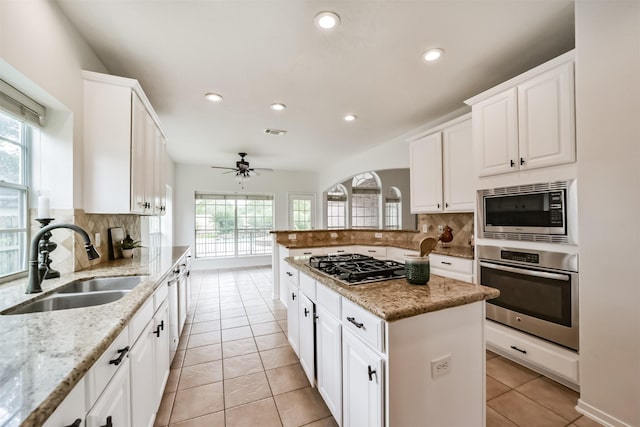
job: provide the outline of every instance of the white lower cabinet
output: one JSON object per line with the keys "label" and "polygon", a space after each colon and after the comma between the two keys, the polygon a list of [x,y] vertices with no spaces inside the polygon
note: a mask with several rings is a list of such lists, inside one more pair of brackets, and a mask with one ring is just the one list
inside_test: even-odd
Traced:
{"label": "white lower cabinet", "polygon": [[154,325],[151,319],[147,324],[141,335],[132,348],[129,354],[131,369],[131,397],[133,402],[135,402],[131,409],[133,426],[148,427],[152,426],[156,408],[155,404],[156,396],[153,392],[154,364]]}
{"label": "white lower cabinet", "polygon": [[57,407],[55,411],[43,425],[43,427],[80,427],[85,425],[83,423],[86,412],[85,401],[85,380],[82,378],[61,404]]}
{"label": "white lower cabinet", "polygon": [[316,323],[317,369],[317,389],[339,426],[342,424],[342,349],[341,324],[339,320],[335,317],[319,303],[316,307],[317,313]]}
{"label": "white lower cabinet", "polygon": [[298,326],[299,340],[299,357],[301,365],[312,386],[315,385],[315,304],[302,292],[299,293],[298,316],[299,322]]}
{"label": "white lower cabinet", "polygon": [[87,415],[86,422],[86,427],[122,427],[131,425],[130,383],[129,374],[129,360],[125,358],[121,365],[100,397],[96,402],[91,410]]}
{"label": "white lower cabinet", "polygon": [[153,392],[155,393],[154,402],[154,408],[158,408],[160,404],[168,378],[170,370],[170,340],[168,328],[169,322],[169,314],[168,301],[165,300],[158,309],[154,317],[153,322],[154,327],[153,331],[154,361],[154,371],[153,375],[154,381]]}
{"label": "white lower cabinet", "polygon": [[287,302],[287,334],[289,342],[296,355],[300,356],[299,349],[299,288],[292,283],[288,283]]}
{"label": "white lower cabinet", "polygon": [[365,426],[370,427],[383,427],[383,381],[384,377],[383,368],[383,358],[376,352],[367,346],[363,342],[348,331],[343,330],[343,355],[342,359],[343,377],[343,427]]}

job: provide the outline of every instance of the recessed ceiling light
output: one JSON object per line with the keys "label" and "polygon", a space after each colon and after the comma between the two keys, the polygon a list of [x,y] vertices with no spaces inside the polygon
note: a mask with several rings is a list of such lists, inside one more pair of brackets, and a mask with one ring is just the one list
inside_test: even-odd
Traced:
{"label": "recessed ceiling light", "polygon": [[274,103],[270,105],[270,108],[275,111],[282,111],[286,109],[286,105],[281,103]]}
{"label": "recessed ceiling light", "polygon": [[324,30],[330,30],[336,27],[340,22],[340,17],[336,13],[329,11],[325,11],[317,14],[314,20],[315,24],[319,29]]}
{"label": "recessed ceiling light", "polygon": [[221,102],[223,99],[224,98],[220,95],[215,93],[208,93],[204,96],[210,101],[215,102]]}
{"label": "recessed ceiling light", "polygon": [[353,121],[357,119],[357,116],[354,114],[348,114],[344,116],[344,120],[348,122],[349,122]]}
{"label": "recessed ceiling light", "polygon": [[435,48],[427,51],[423,54],[423,58],[424,60],[429,62],[434,61],[438,59],[444,54],[444,50],[439,48]]}

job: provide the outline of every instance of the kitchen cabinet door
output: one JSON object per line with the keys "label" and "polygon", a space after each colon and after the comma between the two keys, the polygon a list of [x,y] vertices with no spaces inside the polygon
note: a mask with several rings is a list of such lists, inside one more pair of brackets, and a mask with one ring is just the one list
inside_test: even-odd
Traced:
{"label": "kitchen cabinet door", "polygon": [[459,211],[473,211],[475,199],[473,164],[473,145],[471,119],[442,130],[443,138],[443,187],[444,211],[454,212]]}
{"label": "kitchen cabinet door", "polygon": [[474,105],[472,109],[473,131],[473,139],[475,147],[474,155],[476,159],[476,168],[479,176],[493,175],[517,170],[518,162],[518,134],[516,92],[516,88],[512,88]]}
{"label": "kitchen cabinet door", "polygon": [[311,385],[315,386],[315,305],[303,292],[299,292],[299,310],[298,314],[299,318],[299,356],[301,365]]}
{"label": "kitchen cabinet door", "polygon": [[321,306],[317,305],[316,339],[317,353],[317,387],[319,392],[336,421],[339,426],[342,422],[342,352],[341,325],[339,320],[334,317],[325,309]]}
{"label": "kitchen cabinet door", "polygon": [[148,427],[152,427],[155,412],[157,408],[156,403],[156,398],[154,378],[154,321],[149,321],[138,339],[129,353],[131,380],[131,395],[132,403],[131,408],[132,426]]}
{"label": "kitchen cabinet door", "polygon": [[155,409],[159,407],[169,374],[170,370],[170,347],[169,324],[169,312],[168,301],[164,301],[154,316],[153,322],[154,328],[153,346],[154,358],[154,401]]}
{"label": "kitchen cabinet door", "polygon": [[575,115],[573,67],[573,63],[569,62],[546,72],[517,86],[519,131],[520,169],[529,169],[566,163],[575,162]]}
{"label": "kitchen cabinet door", "polygon": [[168,296],[169,326],[170,358],[172,360],[177,350],[179,338],[179,311],[178,290],[177,279],[167,281],[168,287]]}
{"label": "kitchen cabinet door", "polygon": [[439,211],[442,211],[442,154],[441,133],[437,132],[410,143],[410,181],[411,203],[411,214]]}
{"label": "kitchen cabinet door", "polygon": [[[43,427],[70,427],[68,426],[80,427],[85,425],[83,422],[86,414],[85,403],[85,379],[81,378],[80,380],[59,406],[56,409],[43,425]],[[81,424],[72,424],[77,421]]]}
{"label": "kitchen cabinet door", "polygon": [[131,426],[130,393],[129,364],[129,359],[126,357],[119,367],[117,372],[87,415],[86,422],[86,427],[101,427],[107,425],[112,425],[115,427],[124,427]]}
{"label": "kitchen cabinet door", "polygon": [[166,193],[165,170],[165,154],[166,150],[165,146],[165,142],[161,132],[156,126],[155,129],[155,140],[153,157],[154,173],[153,182],[154,186],[153,197],[154,215],[162,215],[165,213],[166,203]]}
{"label": "kitchen cabinet door", "polygon": [[343,427],[365,426],[370,427],[381,427],[383,423],[383,381],[384,377],[382,357],[349,332],[343,329],[342,340],[343,338]]}
{"label": "kitchen cabinet door", "polygon": [[299,295],[300,295],[298,287],[288,282],[287,313],[287,332],[288,340],[292,348],[298,357],[300,356],[299,349]]}
{"label": "kitchen cabinet door", "polygon": [[148,114],[144,105],[136,93],[131,94],[132,109],[131,152],[131,212],[136,213],[145,213],[145,138]]}

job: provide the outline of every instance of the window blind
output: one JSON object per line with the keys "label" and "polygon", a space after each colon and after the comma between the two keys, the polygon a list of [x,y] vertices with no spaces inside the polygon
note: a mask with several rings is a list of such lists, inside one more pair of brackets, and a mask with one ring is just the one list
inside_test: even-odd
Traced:
{"label": "window blind", "polygon": [[0,108],[14,115],[35,126],[41,127],[46,124],[46,108],[3,80],[0,80]]}

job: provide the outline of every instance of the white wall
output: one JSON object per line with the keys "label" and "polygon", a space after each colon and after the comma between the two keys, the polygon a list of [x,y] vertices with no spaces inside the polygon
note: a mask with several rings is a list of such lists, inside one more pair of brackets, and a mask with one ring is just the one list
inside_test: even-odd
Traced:
{"label": "white wall", "polygon": [[[320,198],[317,193],[317,174],[313,173],[282,171],[275,171],[271,173],[264,173],[248,182],[243,191],[235,180],[233,174],[224,175],[221,171],[205,166],[182,164],[177,163],[175,167],[174,208],[175,233],[174,244],[194,246],[194,192],[217,192],[247,194],[269,194],[274,196],[274,228],[278,230],[288,229],[288,194],[292,192],[297,193],[316,193],[317,206]],[[271,256],[256,259],[235,260],[231,262],[223,262],[219,261],[205,262],[195,259],[194,268],[271,264]],[[316,214],[316,227],[320,222],[320,217]]]}
{"label": "white wall", "polygon": [[579,410],[596,416],[611,425],[640,425],[640,272],[638,262],[640,235],[638,224],[640,207],[640,1],[622,1],[578,0],[576,4],[576,80],[580,245],[580,372],[581,392]]}
{"label": "white wall", "polygon": [[0,59],[0,76],[47,107],[51,111],[49,124],[42,131],[41,152],[48,161],[35,165],[42,174],[42,178],[36,177],[33,184],[50,193],[51,207],[56,209],[81,207],[81,182],[82,168],[77,163],[82,157],[82,82],[80,71],[84,69],[106,73],[105,67],[61,12],[55,2],[44,0],[23,0],[19,1],[0,1]]}

